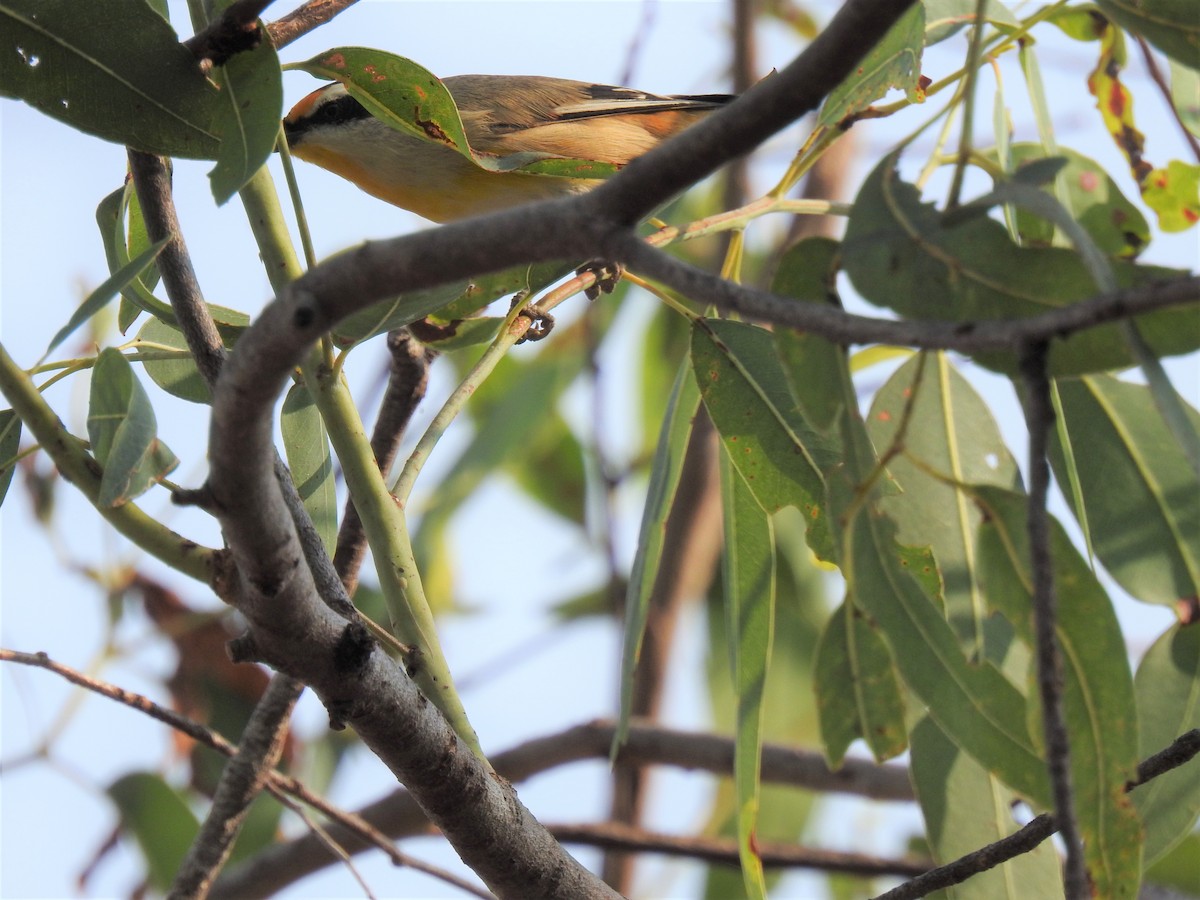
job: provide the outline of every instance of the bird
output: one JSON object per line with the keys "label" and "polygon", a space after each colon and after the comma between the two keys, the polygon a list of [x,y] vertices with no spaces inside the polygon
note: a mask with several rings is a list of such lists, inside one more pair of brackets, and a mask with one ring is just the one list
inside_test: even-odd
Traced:
{"label": "bird", "polygon": [[[453,148],[416,137],[377,119],[338,81],[317,89],[298,102],[284,119],[284,132],[292,154],[345,178],[372,195],[439,224],[541,200],[590,190],[603,179],[490,170],[476,165]],[[459,75],[442,80],[459,110],[467,139],[474,152],[502,159],[518,153],[606,163],[619,168],[734,99],[731,95],[659,95],[623,87],[541,76]]]}

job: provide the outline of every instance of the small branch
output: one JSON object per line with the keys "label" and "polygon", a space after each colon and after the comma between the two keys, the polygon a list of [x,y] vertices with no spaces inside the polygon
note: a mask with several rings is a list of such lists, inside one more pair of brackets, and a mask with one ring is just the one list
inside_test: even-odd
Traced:
{"label": "small branch", "polygon": [[303,689],[301,682],[276,675],[256,706],[240,740],[236,754],[223,771],[207,816],[177,872],[168,895],[169,900],[188,900],[207,897],[209,888],[230,854],[251,803],[259,795],[282,752],[288,719]]}
{"label": "small branch", "polygon": [[281,49],[305,34],[325,23],[358,1],[356,0],[309,0],[299,8],[267,26],[268,35],[277,49]]}
{"label": "small branch", "polygon": [[[740,866],[737,842],[733,840],[694,835],[682,836],[668,835],[612,822],[597,824],[557,824],[546,826],[560,841],[634,853],[654,853],[693,858],[734,867]],[[889,859],[854,853],[846,853],[758,840],[755,847],[766,868],[805,868],[870,877],[890,875],[913,876],[927,871],[931,863],[917,859]]]}
{"label": "small branch", "polygon": [[[829,771],[822,753],[765,743],[762,753],[762,781],[784,784],[825,792],[847,793],[885,801],[911,801],[914,796],[906,768],[895,765],[880,766],[865,760],[848,759],[838,771]],[[637,765],[665,765],[728,776],[733,771],[734,741],[723,736],[684,732],[634,721],[618,760]],[[545,771],[578,761],[608,758],[616,727],[613,721],[599,720],[527,742],[490,757],[497,774],[517,784]],[[214,887],[213,897],[232,898],[269,895],[336,861],[314,837],[307,836],[269,849],[255,859],[227,873]],[[431,826],[410,793],[400,789],[360,810],[358,816],[392,838],[428,833]],[[339,844],[355,854],[369,847],[356,836],[336,827],[329,829]]]}
{"label": "small branch", "polygon": [[200,545],[166,527],[131,501],[115,507],[99,504],[102,468],[82,442],[67,430],[29,377],[0,343],[0,392],[66,480],[73,485],[112,528],[142,550],[174,569],[205,584],[211,584],[224,558],[223,553]]}
{"label": "small branch", "polygon": [[1154,57],[1152,49],[1144,37],[1137,35],[1135,39],[1142,53],[1149,75],[1161,92],[1167,108],[1180,128],[1183,137],[1188,144],[1196,160],[1200,163],[1200,142],[1184,123],[1173,101],[1171,94],[1171,88]]}
{"label": "small branch", "polygon": [[840,345],[880,343],[934,350],[952,350],[967,354],[1001,351],[1018,352],[1025,344],[1064,338],[1072,334],[1137,315],[1200,302],[1200,275],[1145,283],[1138,286],[1095,295],[1090,298],[1043,314],[1017,319],[957,322],[936,320],[887,320],[847,313],[828,305],[804,304],[749,286],[733,284],[652,248],[631,235],[613,244],[610,255],[645,277],[656,280],[701,304],[710,303],[727,312],[737,313],[753,321],[811,332]]}
{"label": "small branch", "polygon": [[1126,793],[1188,762],[1200,752],[1200,729],[1194,729],[1178,737],[1171,745],[1143,760],[1139,765],[1137,771],[1137,780],[1126,785]]}
{"label": "small branch", "polygon": [[[216,732],[203,725],[162,706],[144,696],[89,676],[54,661],[45,652],[27,653],[0,648],[0,660],[41,668],[59,675],[71,683],[148,715],[226,757],[233,758],[238,748]],[[456,876],[406,854],[396,848],[389,839],[359,816],[334,806],[293,777],[272,770],[266,773],[265,789],[295,812],[295,807],[286,798],[290,796],[321,813],[331,821],[369,846],[381,850],[397,865],[424,872],[480,896],[489,896]],[[338,851],[331,846],[332,839],[327,833],[317,835],[322,845],[337,855]]]}
{"label": "small branch", "polygon": [[[286,676],[275,675],[257,705],[232,763],[223,771],[207,816],[172,887],[173,897],[203,897],[228,856],[249,807],[280,752],[292,709],[304,686]],[[160,273],[175,316],[202,377],[213,390],[227,358],[220,334],[206,304],[185,243],[173,199],[170,171],[162,158],[129,149],[130,168],[151,241],[169,240],[159,258]],[[274,478],[319,594],[330,607],[353,620],[357,614],[324,551],[319,536],[281,458],[273,452]],[[255,12],[244,2],[233,5],[244,13]]]}
{"label": "small branch", "polygon": [[[385,478],[394,461],[406,428],[416,408],[426,394],[431,353],[405,330],[396,330],[387,335],[387,346],[390,354],[389,381],[382,401],[370,444],[381,475]],[[353,594],[367,546],[366,534],[352,497],[347,502],[337,541],[333,562],[349,594]]]}
{"label": "small branch", "polygon": [[170,169],[163,158],[129,148],[127,153],[131,173],[142,211],[149,239],[153,242],[168,240],[157,261],[163,284],[196,366],[210,388],[215,384],[226,355],[222,339],[207,307],[185,242],[173,200]]}
{"label": "small branch", "polygon": [[1050,537],[1050,523],[1046,503],[1050,479],[1048,440],[1054,420],[1047,369],[1047,344],[1035,342],[1021,353],[1020,366],[1026,389],[1025,411],[1029,441],[1029,492],[1027,526],[1033,585],[1038,686],[1041,703],[1048,769],[1054,797],[1057,825],[1066,846],[1064,889],[1067,900],[1084,900],[1091,895],[1086,864],[1074,806],[1069,743],[1063,700],[1063,665],[1057,637],[1057,601]]}
{"label": "small branch", "polygon": [[224,65],[233,55],[256,48],[263,38],[257,24],[260,15],[274,0],[235,0],[218,18],[212,21],[203,29],[182,43],[197,59],[210,62],[216,66]]}
{"label": "small branch", "polygon": [[[940,867],[931,870],[879,896],[874,900],[913,900],[963,882],[973,876],[1032,850],[1055,832],[1054,817],[1043,813],[1009,836]],[[1200,753],[1200,729],[1194,729],[1177,738],[1170,746],[1146,759],[1138,766],[1138,781],[1126,785],[1126,792],[1188,762]]]}

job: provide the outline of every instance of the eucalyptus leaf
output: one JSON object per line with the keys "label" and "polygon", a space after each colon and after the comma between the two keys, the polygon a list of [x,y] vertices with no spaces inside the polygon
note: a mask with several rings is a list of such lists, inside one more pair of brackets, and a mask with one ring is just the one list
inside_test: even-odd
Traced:
{"label": "eucalyptus leaf", "polygon": [[305,385],[295,384],[289,390],[282,405],[280,425],[288,466],[297,490],[328,554],[332,557],[337,542],[337,500],[331,452],[325,426],[311,393]]}
{"label": "eucalyptus leaf", "polygon": [[[1058,522],[1051,519],[1050,548],[1057,605],[1056,637],[1062,649],[1064,717],[1069,737],[1073,795],[1089,873],[1097,897],[1135,896],[1141,875],[1141,826],[1126,794],[1126,784],[1135,777],[1138,758],[1136,705],[1124,640],[1109,598]],[[1023,495],[991,487],[977,487],[972,492],[985,514],[978,538],[979,563],[987,600],[1010,622],[1027,645],[1036,643],[1027,519],[1029,499]]]}
{"label": "eucalyptus leaf", "polygon": [[[1194,624],[1188,625],[1175,624],[1156,640],[1142,659],[1135,678],[1139,729],[1139,752],[1143,759],[1169,746],[1179,735],[1200,727],[1200,629]],[[1134,791],[1132,797],[1145,829],[1145,861],[1147,868],[1164,857],[1191,833],[1200,815],[1200,779],[1196,771],[1200,762],[1194,760],[1158,777]]]}
{"label": "eucalyptus leaf", "polygon": [[148,881],[158,892],[166,893],[172,884],[176,873],[199,829],[199,825],[186,800],[158,775],[146,772],[136,772],[124,776],[109,786],[107,793],[119,809],[122,828],[134,836],[146,861]]}
{"label": "eucalyptus leaf", "polygon": [[[1098,375],[1058,381],[1062,422],[1073,448],[1080,493],[1067,498],[1080,521],[1086,521],[1094,551],[1120,585],[1137,599],[1171,606],[1183,598],[1200,596],[1200,484],[1183,451],[1161,418],[1148,387],[1124,382],[1110,376]],[[1052,440],[1050,457],[1057,477],[1066,483],[1066,457],[1057,433]],[[1200,429],[1200,414],[1189,406],[1185,412],[1194,427]]]}
{"label": "eucalyptus leaf", "polygon": [[222,93],[215,127],[223,136],[216,165],[209,175],[214,198],[219,206],[224,204],[266,163],[275,147],[280,131],[283,97],[280,64],[271,40],[262,40],[256,48],[235,55],[213,72]]}
{"label": "eucalyptus leaf", "polygon": [[219,93],[204,76],[194,56],[182,45],[170,25],[143,0],[113,0],[103,3],[79,3],[72,0],[0,0],[0,49],[0,92],[22,99],[40,111],[75,128],[112,142],[163,156],[215,159],[221,138],[217,120]]}
{"label": "eucalyptus leaf", "polygon": [[[948,228],[933,205],[921,203],[915,188],[899,179],[893,155],[885,158],[863,184],[847,227],[843,255],[845,269],[856,289],[869,301],[915,319],[982,321],[1037,315],[1098,294],[1092,275],[1076,252],[1058,248],[1020,248],[1011,242],[1003,225],[985,217],[970,218]],[[1105,325],[1077,333],[1051,344],[1050,363],[1053,375],[1079,374],[1129,366],[1135,359],[1118,325]],[[1185,354],[1200,347],[1200,318],[1192,309],[1178,308],[1136,317],[1137,327],[1157,355]],[[1179,272],[1118,261],[1111,266],[1118,286],[1124,287],[1179,276]],[[1010,354],[981,354],[976,358],[987,366],[1015,373],[1016,357]]]}
{"label": "eucalyptus leaf", "polygon": [[760,768],[765,689],[770,662],[774,624],[775,584],[774,540],[770,519],[726,454],[722,458],[720,467],[725,541],[723,563],[725,604],[729,624],[728,637],[737,705],[734,763],[734,777],[737,800],[737,833],[743,880],[748,897],[764,900],[766,892],[762,863],[755,843],[760,797]]}
{"label": "eucalyptus leaf", "polygon": [[160,481],[178,465],[178,458],[158,439],[156,418],[148,397],[136,378],[128,361],[117,349],[107,348],[100,353],[93,370],[87,424],[94,455],[103,468],[97,504],[113,508],[127,503]]}
{"label": "eucalyptus leaf", "polygon": [[692,356],[696,379],[706,407],[733,462],[769,513],[790,505],[802,510],[809,525],[808,542],[820,558],[831,559],[833,551],[828,514],[824,507],[824,471],[837,462],[836,446],[806,423],[790,390],[788,378],[775,351],[773,335],[765,329],[730,321],[698,319],[693,328]]}
{"label": "eucalyptus leaf", "polygon": [[2,504],[15,472],[16,458],[19,451],[22,428],[22,422],[12,409],[2,409],[0,413],[0,504]]}

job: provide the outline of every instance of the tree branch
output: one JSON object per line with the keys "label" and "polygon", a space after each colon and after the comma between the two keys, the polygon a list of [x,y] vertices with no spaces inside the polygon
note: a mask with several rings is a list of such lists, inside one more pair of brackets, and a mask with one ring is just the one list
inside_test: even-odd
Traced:
{"label": "tree branch", "polygon": [[223,10],[220,16],[213,20],[203,29],[182,43],[197,59],[209,62],[216,66],[224,65],[234,54],[254,49],[261,42],[262,36],[258,24],[259,15],[275,0],[236,0]]}
{"label": "tree branch", "polygon": [[[829,771],[822,753],[767,743],[762,748],[762,781],[785,784],[817,791],[853,794],[886,801],[911,801],[914,796],[906,768],[894,765],[880,766],[865,760],[847,759],[838,771]],[[619,759],[628,763],[665,765],[728,776],[733,770],[734,745],[732,739],[721,736],[683,732],[636,721],[630,724],[627,742],[622,746]],[[576,726],[559,733],[539,738],[491,757],[497,774],[517,784],[545,771],[577,761],[608,758],[616,727],[615,722],[603,720]],[[270,848],[251,861],[225,874],[214,887],[213,896],[223,898],[269,896],[303,877],[337,861],[316,838],[307,836]],[[408,791],[399,790],[357,811],[361,818],[392,839],[429,832],[429,822]],[[329,829],[339,844],[355,854],[371,846],[336,827]]]}
{"label": "tree branch", "polygon": [[[878,896],[875,900],[912,900],[963,882],[973,876],[1030,851],[1056,832],[1054,816],[1043,814],[1032,820],[1016,832],[996,842],[923,874]],[[1170,746],[1146,759],[1138,768],[1138,781],[1126,785],[1127,792],[1191,760],[1200,752],[1200,730],[1193,729],[1178,738]]]}
{"label": "tree branch", "polygon": [[[618,849],[631,853],[654,853],[693,858],[737,868],[740,864],[738,846],[736,840],[697,835],[667,835],[616,823],[595,824],[555,824],[547,826],[559,841],[600,847],[609,850]],[[930,864],[927,860],[911,859],[886,859],[862,854],[833,851],[759,840],[755,846],[764,866],[768,868],[808,868],[868,877],[887,875],[914,876],[927,871]]]}
{"label": "tree branch", "polygon": [[276,676],[271,681],[255,708],[240,740],[236,754],[223,770],[211,807],[177,872],[168,895],[169,900],[188,900],[206,897],[213,881],[232,851],[235,840],[251,804],[266,783],[268,774],[278,762],[283,748],[287,722],[303,688],[302,684],[288,678]]}
{"label": "tree branch", "polygon": [[1200,302],[1200,275],[1151,282],[1106,293],[1046,313],[1019,319],[975,321],[911,320],[896,321],[851,314],[827,305],[802,303],[755,288],[732,283],[693,267],[632,237],[622,241],[613,256],[643,276],[659,281],[702,304],[710,303],[721,309],[762,323],[808,331],[841,345],[876,343],[910,346],[920,349],[951,350],[967,354],[1004,351],[1016,354],[1027,343],[1065,338],[1071,334],[1149,312]]}
{"label": "tree branch", "polygon": [[[176,877],[171,893],[175,897],[203,897],[228,856],[250,804],[257,795],[280,752],[292,709],[303,690],[302,682],[276,675],[257,705],[244,733],[237,755],[222,773],[205,821]],[[220,335],[204,300],[183,236],[173,200],[169,167],[162,158],[129,149],[130,168],[151,241],[168,240],[159,258],[162,281],[179,325],[198,368],[210,389],[214,389],[227,356]],[[273,476],[320,596],[332,608],[355,619],[357,614],[325,554],[320,539],[282,460],[272,447]]]}
{"label": "tree branch", "polygon": [[287,375],[312,341],[339,317],[378,298],[386,272],[390,295],[444,278],[493,271],[519,261],[595,256],[583,250],[605,245],[666,199],[722,162],[744,151],[814,105],[833,88],[909,5],[908,0],[848,0],[829,27],[789,69],[706,122],[727,121],[686,144],[689,161],[681,167],[666,144],[587,196],[477,219],[430,232],[443,247],[430,256],[423,236],[365,246],[328,262],[289,285],[243,337],[221,373],[213,403],[208,492],[237,567],[237,605],[250,624],[250,634],[236,646],[240,658],[261,660],[311,685],[328,708],[334,725],[349,723],[410,791],[470,867],[500,896],[611,896],[610,890],[562,850],[502,782],[458,738],[405,674],[372,643],[363,626],[340,617],[317,599],[315,585],[272,470],[272,408]]}
{"label": "tree branch", "polygon": [[1054,419],[1047,368],[1047,344],[1033,343],[1021,351],[1020,366],[1026,389],[1025,411],[1029,440],[1029,497],[1027,507],[1027,527],[1032,575],[1038,684],[1049,773],[1054,797],[1057,825],[1066,846],[1067,855],[1064,877],[1064,890],[1067,900],[1084,900],[1091,895],[1086,864],[1074,806],[1069,741],[1064,711],[1062,658],[1057,638],[1057,599],[1050,539],[1050,523],[1046,503],[1049,486],[1048,438]]}
{"label": "tree branch", "polygon": [[[145,696],[83,674],[53,660],[45,652],[27,653],[0,648],[0,661],[14,662],[47,670],[80,687],[129,707],[161,722],[226,757],[233,758],[239,749],[218,733],[199,723],[152,701]],[[264,786],[267,791],[291,809],[299,813],[295,805],[288,801],[289,796],[321,813],[349,833],[357,836],[367,846],[382,850],[395,865],[412,868],[438,878],[469,892],[482,893],[454,875],[398,850],[389,839],[356,814],[340,809],[312,791],[299,780],[271,769],[267,772]],[[328,831],[315,834],[322,846],[337,856],[338,850]]]}
{"label": "tree branch", "polygon": [[267,26],[268,33],[275,47],[280,49],[328,21],[358,1],[356,0],[309,0],[294,11]]}

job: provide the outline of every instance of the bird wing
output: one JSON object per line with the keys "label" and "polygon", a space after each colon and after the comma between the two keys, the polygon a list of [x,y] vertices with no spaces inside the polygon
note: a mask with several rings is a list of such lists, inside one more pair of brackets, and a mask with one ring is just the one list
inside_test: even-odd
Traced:
{"label": "bird wing", "polygon": [[546,77],[469,75],[449,77],[444,82],[458,106],[469,141],[475,150],[500,155],[524,152],[544,153],[567,158],[594,160],[621,165],[734,98],[725,95],[665,96],[619,87]]}

